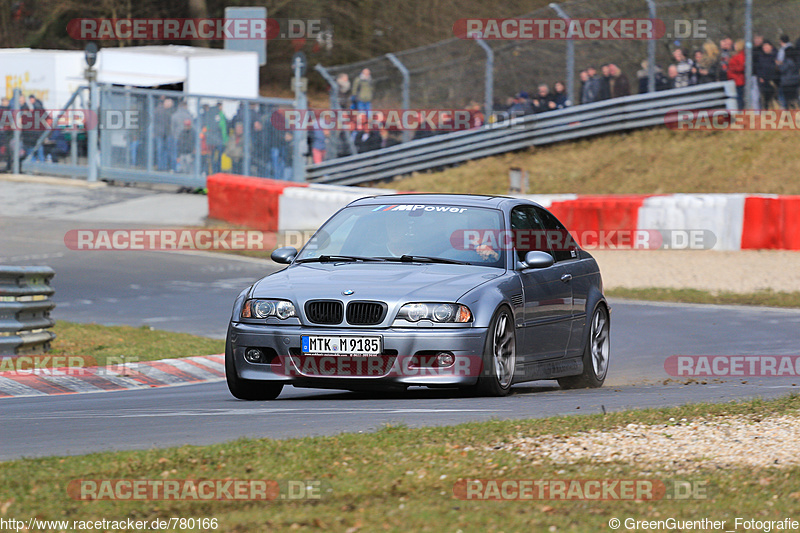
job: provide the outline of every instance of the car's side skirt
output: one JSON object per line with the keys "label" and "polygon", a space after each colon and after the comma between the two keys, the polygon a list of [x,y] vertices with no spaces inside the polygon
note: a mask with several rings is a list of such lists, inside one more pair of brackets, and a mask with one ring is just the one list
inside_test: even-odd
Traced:
{"label": "car's side skirt", "polygon": [[517,381],[527,381],[545,379],[552,379],[581,374],[583,370],[583,362],[581,358],[574,357],[572,358],[546,361],[534,362],[523,367],[523,379]]}

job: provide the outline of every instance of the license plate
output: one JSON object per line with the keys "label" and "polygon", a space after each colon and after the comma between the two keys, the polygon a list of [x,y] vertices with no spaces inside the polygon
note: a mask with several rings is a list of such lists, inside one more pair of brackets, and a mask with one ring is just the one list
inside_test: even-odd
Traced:
{"label": "license plate", "polygon": [[301,336],[302,348],[302,353],[307,354],[345,355],[357,355],[376,356],[382,354],[382,338],[379,336],[309,336]]}

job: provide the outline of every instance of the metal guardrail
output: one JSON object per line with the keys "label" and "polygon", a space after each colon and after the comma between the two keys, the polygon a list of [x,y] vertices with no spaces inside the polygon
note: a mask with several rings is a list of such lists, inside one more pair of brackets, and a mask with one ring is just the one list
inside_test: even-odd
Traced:
{"label": "metal guardrail", "polygon": [[391,147],[323,162],[306,168],[307,180],[311,182],[353,185],[446,166],[479,158],[562,141],[666,124],[665,117],[669,111],[699,109],[737,109],[735,83],[728,81],[704,84],[683,88],[629,96],[532,115],[517,117],[502,123],[487,125],[477,129],[441,134]]}
{"label": "metal guardrail", "polygon": [[40,266],[0,266],[0,356],[44,353],[49,349],[51,341],[55,338],[55,334],[47,330],[56,323],[50,317],[50,313],[56,305],[50,298],[55,292],[50,283],[55,273],[52,268]]}
{"label": "metal guardrail", "polygon": [[[226,143],[208,142],[204,147],[203,138],[211,140],[206,128],[218,123],[212,117],[220,118],[216,110],[217,101],[222,107],[220,111],[227,125],[226,135],[233,138],[236,134],[234,122],[242,122],[241,158],[231,162],[230,173],[279,179],[283,180],[303,173],[294,169],[292,159],[286,156],[294,150],[287,145],[286,132],[274,130],[268,122],[272,110],[292,107],[295,103],[290,99],[261,97],[250,99],[150,89],[128,88],[99,84],[98,101],[99,153],[93,162],[95,178],[137,183],[165,183],[195,188],[206,187],[206,176],[220,171],[222,154],[227,152]],[[58,130],[49,130],[42,133],[34,144],[21,142],[28,155],[20,163],[22,172],[93,180],[89,154],[89,139],[77,140],[90,132],[83,129],[58,131],[69,134],[68,150],[57,149],[52,137]],[[187,104],[185,119],[191,121],[186,130],[174,135],[172,115],[166,116],[166,131],[159,135],[156,114],[165,98],[174,101],[173,114],[182,101]],[[61,111],[87,109],[89,87],[80,86],[73,93]],[[33,159],[39,146],[47,153],[45,140],[49,138],[53,161]],[[130,124],[114,124],[110,117],[121,117],[130,112],[133,119]],[[179,135],[188,133],[183,142],[189,144],[181,149]],[[263,128],[259,133],[253,128],[257,119]],[[219,142],[224,138],[220,131]],[[204,111],[204,103],[210,106]]]}

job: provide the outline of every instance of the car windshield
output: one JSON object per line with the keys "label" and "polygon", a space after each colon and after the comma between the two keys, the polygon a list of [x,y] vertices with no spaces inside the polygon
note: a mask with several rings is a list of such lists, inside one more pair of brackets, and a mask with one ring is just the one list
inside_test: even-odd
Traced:
{"label": "car windshield", "polygon": [[503,228],[502,212],[494,209],[445,205],[400,204],[359,206],[345,208],[326,223],[303,248],[295,260],[304,261],[329,257],[333,259],[352,257],[354,261],[370,258],[384,258],[389,262],[409,262],[458,264],[462,263],[505,268],[505,254],[494,238],[486,240],[485,235],[499,235]]}

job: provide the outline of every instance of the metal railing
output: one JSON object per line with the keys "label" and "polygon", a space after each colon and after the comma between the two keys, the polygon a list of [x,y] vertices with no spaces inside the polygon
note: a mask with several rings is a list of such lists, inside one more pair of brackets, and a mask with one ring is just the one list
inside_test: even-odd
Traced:
{"label": "metal railing", "polygon": [[729,81],[712,83],[619,98],[532,115],[517,117],[502,123],[490,124],[476,129],[442,134],[386,148],[324,162],[307,168],[307,179],[312,182],[353,185],[451,165],[474,159],[557,142],[666,124],[666,116],[669,111],[699,109],[737,109],[735,83]]}
{"label": "metal railing", "polygon": [[[292,156],[294,150],[291,133],[272,127],[271,118],[274,111],[293,107],[293,100],[274,98],[242,99],[211,95],[188,94],[181,92],[98,85],[99,150],[95,161],[91,161],[87,131],[81,128],[69,130],[52,129],[41,134],[27,133],[20,143],[25,154],[20,171],[91,179],[90,166],[94,164],[98,178],[129,182],[166,183],[195,188],[205,187],[207,175],[221,171],[230,173],[292,181],[303,173],[296,171]],[[85,109],[89,100],[87,87],[79,87],[63,109]],[[112,120],[123,116],[118,123]]]}
{"label": "metal railing", "polygon": [[49,316],[56,304],[50,299],[55,292],[50,283],[55,273],[52,268],[40,266],[0,266],[0,356],[30,354],[41,354],[49,350],[50,343],[56,335],[49,330],[56,322]]}

